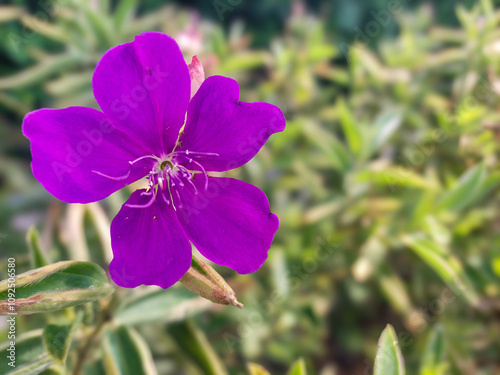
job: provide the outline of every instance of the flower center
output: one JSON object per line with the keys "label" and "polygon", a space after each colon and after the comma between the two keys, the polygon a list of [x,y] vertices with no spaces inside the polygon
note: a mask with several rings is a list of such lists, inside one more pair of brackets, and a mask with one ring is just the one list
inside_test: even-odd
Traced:
{"label": "flower center", "polygon": [[[184,188],[188,185],[193,189],[194,194],[198,194],[198,189],[192,180],[195,174],[203,174],[205,179],[204,190],[208,188],[208,176],[204,168],[196,159],[211,156],[219,156],[215,153],[197,152],[186,151],[174,151],[167,155],[161,158],[154,155],[146,155],[129,162],[129,171],[124,175],[115,177],[93,170],[92,172],[109,179],[117,181],[126,179],[130,176],[133,166],[138,162],[145,159],[153,159],[155,163],[147,176],[148,180],[148,187],[141,195],[150,197],[149,201],[145,204],[138,205],[134,204],[126,204],[127,207],[138,208],[146,208],[151,206],[155,201],[158,195],[168,204],[172,204],[174,209],[178,209],[174,203],[173,195],[177,196],[178,208],[182,208],[182,205],[179,190]],[[196,166],[200,170],[190,170],[184,165],[191,166]]]}

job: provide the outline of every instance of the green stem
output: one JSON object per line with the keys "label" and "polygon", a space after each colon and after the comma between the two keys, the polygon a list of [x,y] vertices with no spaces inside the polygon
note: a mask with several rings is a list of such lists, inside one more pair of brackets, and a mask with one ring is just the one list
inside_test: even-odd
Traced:
{"label": "green stem", "polygon": [[106,324],[110,322],[112,317],[112,312],[116,306],[119,299],[117,290],[115,290],[108,304],[105,308],[101,310],[97,323],[90,335],[87,338],[83,346],[80,350],[78,354],[77,361],[72,375],[80,375],[82,369],[89,351],[96,340],[102,331]]}

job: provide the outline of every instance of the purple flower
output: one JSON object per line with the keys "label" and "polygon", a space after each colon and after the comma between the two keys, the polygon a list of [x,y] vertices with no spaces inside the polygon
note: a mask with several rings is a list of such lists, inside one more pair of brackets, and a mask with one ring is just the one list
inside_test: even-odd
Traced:
{"label": "purple flower", "polygon": [[23,132],[31,142],[33,176],[51,193],[63,202],[86,203],[100,200],[129,184],[147,177],[147,187],[134,192],[113,220],[110,228],[114,258],[110,266],[110,274],[117,284],[124,287],[135,287],[141,284],[156,285],[167,289],[186,273],[191,263],[191,241],[204,256],[218,264],[227,266],[242,274],[256,271],[264,262],[278,226],[278,218],[269,211],[269,203],[264,193],[252,185],[231,178],[213,177],[206,172],[225,171],[241,166],[253,158],[272,133],[284,131],[285,118],[278,108],[265,102],[245,103],[239,101],[239,86],[234,80],[219,76],[213,76],[203,81],[203,70],[196,57],[188,68],[175,41],[164,33],[148,32],[137,36],[133,42],[116,46],[105,53],[95,70],[92,83],[95,97],[103,112],[84,107],[72,107],[64,109],[41,109],[28,114],[23,121]]}

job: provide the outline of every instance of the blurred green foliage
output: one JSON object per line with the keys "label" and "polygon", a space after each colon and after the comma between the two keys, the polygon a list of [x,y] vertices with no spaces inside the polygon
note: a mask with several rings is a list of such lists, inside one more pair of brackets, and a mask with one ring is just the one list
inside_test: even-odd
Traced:
{"label": "blurred green foliage", "polygon": [[[266,2],[222,1],[228,7],[221,20],[213,2],[191,2],[191,10],[161,1],[15,1],[13,6],[0,6],[0,149],[0,280],[5,278],[8,257],[15,257],[18,274],[51,261],[72,260],[96,262],[106,270],[110,259],[109,224],[127,194],[118,192],[99,204],[69,205],[56,201],[33,179],[29,166],[29,146],[19,127],[26,112],[42,107],[60,108],[72,105],[96,106],[91,90],[91,76],[96,63],[110,46],[129,41],[141,31],[158,30],[172,35],[179,42],[187,61],[197,53],[208,75],[223,74],[239,80],[242,101],[269,101],[281,107],[287,118],[287,130],[273,137],[254,160],[231,174],[263,188],[281,225],[264,267],[253,275],[238,276],[228,269],[216,268],[227,278],[246,308],[242,310],[214,305],[179,286],[165,291],[150,287],[116,291],[113,296],[57,312],[17,317],[18,361],[28,363],[34,374],[50,366],[46,373],[64,373],[63,362],[71,369],[81,368],[84,374],[144,373],[175,374],[367,374],[384,365],[398,372],[402,355],[394,343],[396,331],[408,374],[499,374],[500,298],[499,171],[500,9],[490,0],[474,2],[360,1],[311,2],[310,7],[286,0]],[[52,332],[63,333],[60,348],[53,349],[42,341]],[[378,339],[388,322],[396,328],[383,331],[377,356]],[[39,238],[33,230],[24,238],[33,223],[41,232]]]}

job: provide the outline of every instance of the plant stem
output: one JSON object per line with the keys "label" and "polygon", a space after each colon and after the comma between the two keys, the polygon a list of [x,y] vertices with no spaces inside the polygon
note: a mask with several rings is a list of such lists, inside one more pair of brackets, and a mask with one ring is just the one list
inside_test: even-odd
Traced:
{"label": "plant stem", "polygon": [[77,361],[72,375],[80,375],[82,369],[89,351],[96,339],[100,334],[102,330],[111,319],[111,314],[119,299],[117,297],[119,291],[115,290],[108,304],[105,308],[101,310],[98,321],[90,335],[87,338],[83,346],[80,350],[78,354]]}

